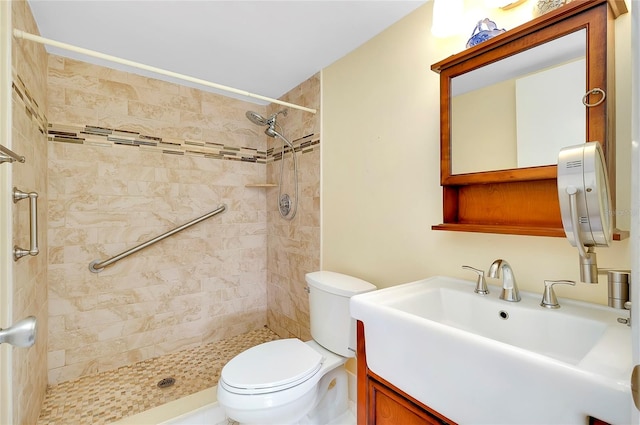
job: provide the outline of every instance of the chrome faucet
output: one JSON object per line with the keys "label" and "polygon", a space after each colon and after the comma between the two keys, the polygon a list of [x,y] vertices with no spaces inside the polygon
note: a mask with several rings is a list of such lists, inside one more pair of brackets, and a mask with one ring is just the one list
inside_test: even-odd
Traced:
{"label": "chrome faucet", "polygon": [[491,265],[488,272],[488,276],[492,278],[500,278],[500,271],[502,271],[502,291],[499,298],[511,302],[519,302],[521,299],[514,274],[512,268],[506,260],[500,259],[496,259]]}
{"label": "chrome faucet", "polygon": [[575,286],[577,282],[569,280],[544,280],[544,288],[543,297],[540,305],[545,308],[554,309],[560,308],[560,305],[555,294],[553,286],[557,284],[565,284]]}
{"label": "chrome faucet", "polygon": [[462,265],[462,269],[474,271],[477,275],[476,287],[474,292],[480,295],[485,295],[489,294],[489,292],[484,275],[484,271],[470,266]]}

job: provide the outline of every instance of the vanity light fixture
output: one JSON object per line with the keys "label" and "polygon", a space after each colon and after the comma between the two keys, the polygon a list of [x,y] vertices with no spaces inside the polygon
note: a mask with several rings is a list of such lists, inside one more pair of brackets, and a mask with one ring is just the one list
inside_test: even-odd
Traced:
{"label": "vanity light fixture", "polygon": [[508,10],[516,7],[526,2],[528,0],[485,0],[486,7],[493,8],[499,8],[503,10]]}
{"label": "vanity light fixture", "polygon": [[612,240],[613,226],[611,218],[611,197],[607,172],[601,145],[597,142],[588,142],[583,144],[562,148],[559,154],[557,172],[557,186],[563,226],[567,238],[572,245],[578,248],[580,259],[580,281],[587,283],[598,283],[598,271],[595,247],[608,247]]}
{"label": "vanity light fixture", "polygon": [[432,24],[431,31],[434,36],[440,38],[444,38],[456,35],[461,32],[460,22],[464,11],[464,0],[434,0],[432,18]]}

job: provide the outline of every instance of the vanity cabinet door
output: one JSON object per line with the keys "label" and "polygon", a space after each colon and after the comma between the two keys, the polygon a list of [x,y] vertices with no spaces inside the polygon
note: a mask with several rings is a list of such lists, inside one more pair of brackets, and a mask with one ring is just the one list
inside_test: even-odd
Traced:
{"label": "vanity cabinet door", "polygon": [[371,425],[440,425],[445,423],[409,401],[392,390],[373,380],[369,380],[369,411],[367,423]]}

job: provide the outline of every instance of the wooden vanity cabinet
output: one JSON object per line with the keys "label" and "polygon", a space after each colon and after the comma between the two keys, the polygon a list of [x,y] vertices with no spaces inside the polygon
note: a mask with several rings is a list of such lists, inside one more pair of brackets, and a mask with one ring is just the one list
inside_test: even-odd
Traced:
{"label": "wooden vanity cabinet", "polygon": [[379,425],[440,425],[448,422],[444,422],[424,409],[413,403],[399,394],[396,390],[376,381],[375,379],[370,379],[368,383],[369,401],[368,423]]}
{"label": "wooden vanity cabinet", "polygon": [[455,423],[407,394],[367,368],[364,334],[364,324],[357,320],[357,425],[438,425]]}

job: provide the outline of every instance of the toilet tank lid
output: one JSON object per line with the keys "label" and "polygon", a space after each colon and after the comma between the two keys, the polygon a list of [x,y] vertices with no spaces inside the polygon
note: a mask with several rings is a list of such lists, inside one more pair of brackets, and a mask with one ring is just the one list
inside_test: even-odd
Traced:
{"label": "toilet tank lid", "polygon": [[349,297],[361,293],[372,291],[378,288],[372,284],[356,277],[330,271],[317,271],[305,274],[307,283],[312,287],[334,294]]}

